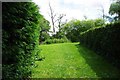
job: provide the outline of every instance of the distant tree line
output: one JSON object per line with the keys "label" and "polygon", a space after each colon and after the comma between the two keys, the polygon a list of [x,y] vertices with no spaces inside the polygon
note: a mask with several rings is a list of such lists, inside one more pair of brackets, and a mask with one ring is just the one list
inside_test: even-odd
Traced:
{"label": "distant tree line", "polygon": [[[65,38],[65,37],[69,40],[73,42],[75,42],[79,41],[80,35],[79,36],[80,33],[88,30],[92,28],[99,27],[107,26],[106,25],[106,20],[105,22],[104,18],[97,18],[99,19],[90,20],[86,19],[81,21],[79,20],[74,19],[66,23],[65,23],[59,27],[59,31],[57,32],[55,32],[57,33],[53,35],[52,38],[57,38],[58,39]],[[114,15],[114,17],[107,16],[103,14],[104,17],[108,19],[109,19],[110,23],[111,22],[119,21],[120,13],[120,1],[116,1],[118,2],[114,2],[110,5],[109,12],[111,15]]]}

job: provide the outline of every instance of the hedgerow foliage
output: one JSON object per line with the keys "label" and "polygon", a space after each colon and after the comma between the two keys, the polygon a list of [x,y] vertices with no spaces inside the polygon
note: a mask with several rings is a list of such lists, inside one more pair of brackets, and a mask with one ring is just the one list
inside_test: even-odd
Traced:
{"label": "hedgerow foliage", "polygon": [[37,48],[37,47],[39,43],[39,33],[40,29],[39,20],[40,16],[38,8],[35,4],[36,3],[30,2],[4,2],[6,3],[2,3],[2,21],[3,19],[2,28],[2,56],[3,66],[2,64],[3,71],[2,76],[3,74],[3,78],[10,78],[14,80],[16,79],[14,78],[27,78],[31,76],[31,64],[33,63],[34,57],[31,57],[38,51]]}
{"label": "hedgerow foliage", "polygon": [[91,29],[81,33],[81,36],[80,40],[81,44],[82,44],[94,50],[95,51],[97,51],[97,53],[103,56],[104,56],[110,60],[114,63],[116,64],[117,62],[117,66],[120,66],[119,62],[120,64],[120,24],[119,22],[115,22],[117,23],[111,24],[106,25],[106,27],[102,27]]}
{"label": "hedgerow foliage", "polygon": [[61,29],[61,33],[58,33],[58,35],[63,35],[64,34],[70,41],[74,42],[78,42],[79,41],[80,35],[79,36],[80,33],[85,31],[91,28],[102,26],[104,26],[105,22],[103,19],[99,19],[89,20],[81,20],[83,21],[77,20],[75,19],[74,21],[74,19],[70,21],[64,25]]}
{"label": "hedgerow foliage", "polygon": [[48,39],[44,41],[44,44],[49,44],[58,43],[62,43],[71,42],[65,37],[60,39],[55,38],[51,39]]}

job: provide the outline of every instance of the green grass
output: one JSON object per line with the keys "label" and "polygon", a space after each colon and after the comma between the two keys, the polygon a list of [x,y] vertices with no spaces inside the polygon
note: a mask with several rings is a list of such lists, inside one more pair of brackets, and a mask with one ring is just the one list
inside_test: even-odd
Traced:
{"label": "green grass", "polygon": [[104,78],[115,77],[119,77],[120,75],[118,71],[120,71],[114,67],[104,59],[98,55],[96,54],[92,51],[80,45],[78,44],[80,43],[62,43],[60,44],[56,44],[44,45],[40,45],[40,49],[41,49],[40,55],[45,57],[46,58],[42,61],[36,61],[35,63],[37,66],[33,68],[32,74],[32,78]]}

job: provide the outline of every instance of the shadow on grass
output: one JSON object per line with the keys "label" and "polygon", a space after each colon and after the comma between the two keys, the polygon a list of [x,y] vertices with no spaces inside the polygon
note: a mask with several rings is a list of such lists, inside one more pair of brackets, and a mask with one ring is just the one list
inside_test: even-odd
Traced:
{"label": "shadow on grass", "polygon": [[74,45],[78,48],[80,55],[84,58],[86,62],[96,74],[98,77],[103,78],[119,78],[120,77],[120,73],[118,69],[114,67],[106,60],[102,57],[98,55],[94,52],[88,49],[82,45],[78,44]]}

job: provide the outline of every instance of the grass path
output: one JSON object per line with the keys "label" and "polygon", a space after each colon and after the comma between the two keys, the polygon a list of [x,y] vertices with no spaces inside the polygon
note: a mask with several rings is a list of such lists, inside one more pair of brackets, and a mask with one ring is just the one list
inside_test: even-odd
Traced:
{"label": "grass path", "polygon": [[80,43],[64,43],[60,44],[56,44],[44,45],[40,45],[40,49],[42,49],[40,55],[45,57],[46,58],[42,61],[36,61],[36,63],[37,67],[33,68],[32,75],[33,78],[98,78],[105,77],[103,78],[112,77],[119,77],[120,75],[117,69],[111,65],[105,60],[101,57],[90,50],[80,45],[77,45]]}

